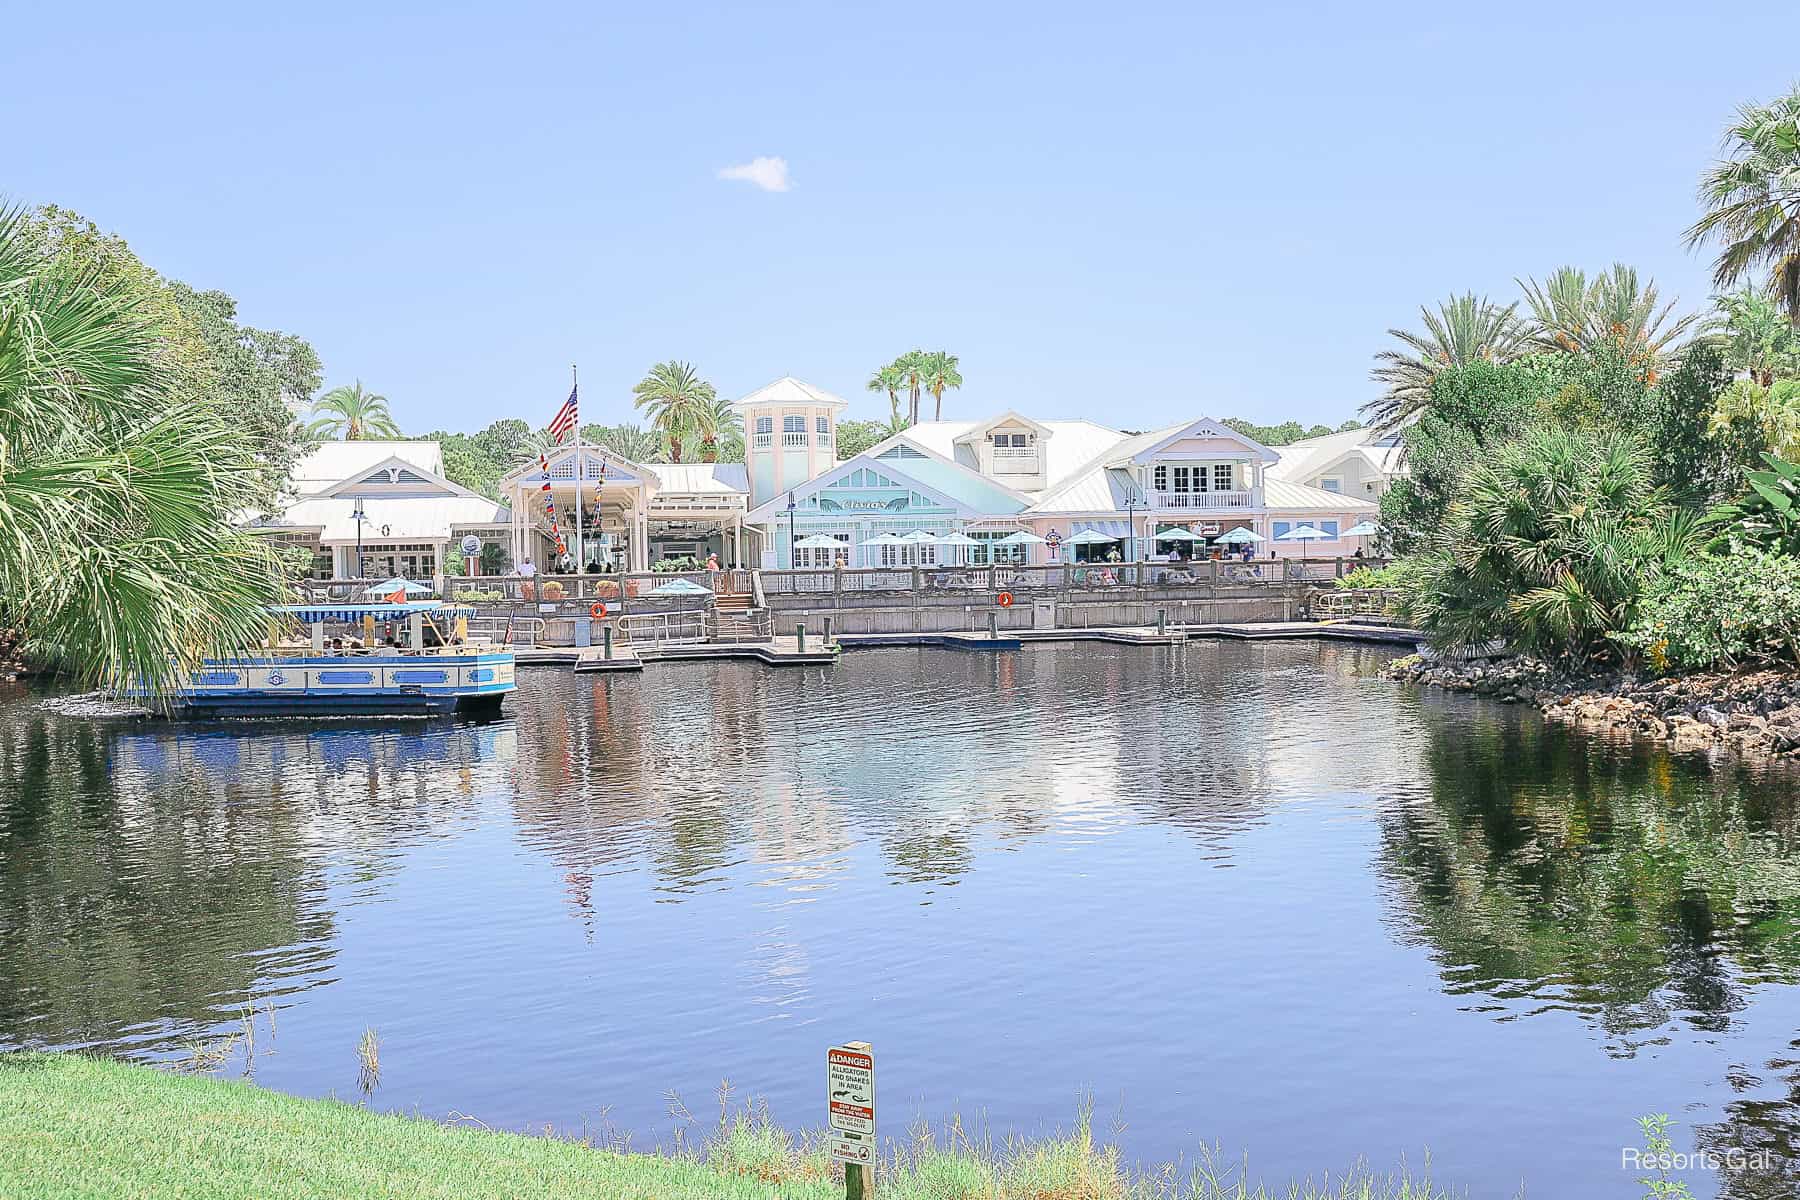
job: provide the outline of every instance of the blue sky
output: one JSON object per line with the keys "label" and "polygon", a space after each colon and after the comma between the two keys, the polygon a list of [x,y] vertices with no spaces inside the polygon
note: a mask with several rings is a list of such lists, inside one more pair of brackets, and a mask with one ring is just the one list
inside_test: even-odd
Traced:
{"label": "blue sky", "polygon": [[[788,372],[847,396],[860,417],[886,410],[861,389],[872,368],[914,345],[958,352],[967,384],[946,415],[1017,409],[1143,428],[1198,414],[1341,421],[1374,393],[1366,372],[1390,325],[1415,325],[1418,306],[1464,288],[1514,298],[1516,276],[1625,259],[1692,304],[1708,294],[1705,260],[1681,247],[1696,182],[1734,105],[1780,92],[1795,77],[1800,8],[1773,4],[1746,20],[1713,19],[1692,5],[1514,5],[1457,12],[1444,5],[892,5],[306,4],[267,16],[246,5],[144,5],[95,0],[80,15],[39,3],[8,15],[0,55],[9,199],[78,208],[168,274],[238,296],[245,321],[306,335],[325,359],[328,385],[358,378],[387,395],[406,429],[475,428],[505,414],[546,421],[580,362],[586,420],[627,420],[630,386],[654,360],[684,357],[732,397]],[[762,156],[785,159],[791,187],[779,192],[717,174]]]}

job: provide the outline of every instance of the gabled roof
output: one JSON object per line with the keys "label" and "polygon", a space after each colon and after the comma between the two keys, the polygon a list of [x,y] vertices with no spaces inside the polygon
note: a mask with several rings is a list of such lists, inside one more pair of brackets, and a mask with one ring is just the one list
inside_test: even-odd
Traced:
{"label": "gabled roof", "polygon": [[748,494],[749,486],[746,466],[741,463],[682,463],[678,464],[658,464],[655,469],[663,491],[685,494],[710,494],[717,493]]}
{"label": "gabled roof", "polygon": [[[410,460],[397,455],[393,455],[318,493],[324,496],[339,497],[349,495],[365,484],[404,483],[408,480],[393,478],[397,476],[407,476],[436,490],[440,495],[457,496],[473,496],[477,494]],[[397,494],[393,498],[404,498]]]}
{"label": "gabled roof", "polygon": [[354,514],[360,502],[365,515],[360,531],[364,542],[392,540],[415,542],[449,540],[455,527],[509,524],[512,512],[507,507],[475,494],[447,496],[399,496],[362,499],[320,496],[300,500],[276,516],[252,522],[245,529],[264,532],[317,529],[322,542],[352,543],[359,536]]}
{"label": "gabled roof", "polygon": [[[1126,436],[1119,431],[1087,420],[1047,420],[1033,423],[1048,433],[1042,436],[1046,489],[1054,488]],[[917,445],[965,467],[973,467],[972,453],[965,439],[972,430],[990,423],[985,421],[930,421],[913,425],[900,434]]]}
{"label": "gabled roof", "polygon": [[1210,418],[1202,418],[1192,422],[1139,436],[1130,440],[1134,443],[1130,449],[1120,444],[1109,459],[1109,465],[1120,465],[1127,461],[1143,463],[1171,444],[1189,438],[1217,438],[1237,442],[1256,453],[1264,463],[1277,463],[1281,457],[1278,453],[1257,441]]}
{"label": "gabled roof", "polygon": [[[745,515],[746,523],[754,524],[776,520],[786,511],[787,496],[810,497],[858,470],[872,470],[968,518],[1011,514],[1023,511],[1027,503],[1024,497],[993,484],[976,473],[928,454],[918,458],[876,459],[873,448],[806,482],[781,492]],[[983,501],[999,501],[999,508]]]}
{"label": "gabled roof", "polygon": [[984,512],[1007,513],[1020,511],[1032,503],[1031,495],[1006,486],[914,437],[912,427],[881,441],[864,452],[864,457],[892,461],[881,457],[897,446],[905,446],[924,457],[902,461],[933,464],[919,467],[919,471],[937,477],[939,485],[968,498],[971,507]]}
{"label": "gabled roof", "polygon": [[1024,416],[1013,410],[1006,410],[996,416],[970,423],[967,429],[955,437],[956,442],[970,442],[979,440],[991,429],[1004,423],[1011,422],[1023,425],[1043,437],[1051,435],[1052,431],[1048,426]]}
{"label": "gabled roof", "polygon": [[[609,478],[619,479],[618,468],[623,468],[627,477],[634,481],[645,480],[656,486],[661,487],[660,468],[653,469],[634,462],[615,452],[603,444],[583,443],[581,448],[585,459],[606,464]],[[544,468],[534,457],[519,464],[505,474],[498,483],[505,486],[530,476],[541,476]],[[552,478],[556,480],[555,468],[574,454],[575,446],[571,443],[551,448],[545,452],[545,457],[550,466]],[[572,465],[570,479],[574,478]]]}
{"label": "gabled roof", "polygon": [[391,458],[398,458],[412,466],[441,477],[444,469],[441,446],[437,441],[402,439],[367,439],[346,441],[330,441],[319,443],[298,459],[290,472],[290,479],[296,493],[303,496],[320,493]]}
{"label": "gabled roof", "polygon": [[1384,475],[1396,475],[1404,469],[1401,463],[1402,448],[1397,436],[1365,427],[1301,440],[1279,448],[1280,461],[1268,470],[1267,475],[1298,481],[1311,478],[1327,472],[1352,455],[1360,456],[1375,470]]}
{"label": "gabled roof", "polygon": [[822,389],[790,376],[785,376],[755,390],[732,403],[734,410],[753,406],[780,405],[784,404],[795,405],[825,406],[842,409],[849,406],[847,401]]}

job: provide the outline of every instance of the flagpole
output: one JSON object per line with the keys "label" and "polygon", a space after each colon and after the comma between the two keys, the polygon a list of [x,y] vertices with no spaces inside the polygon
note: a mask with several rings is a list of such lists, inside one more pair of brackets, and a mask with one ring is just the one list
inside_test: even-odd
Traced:
{"label": "flagpole", "polygon": [[[578,574],[585,569],[583,525],[583,491],[585,484],[585,466],[583,454],[578,392],[578,367],[572,363],[572,396],[575,400],[576,410],[574,414],[575,452],[575,480],[576,552],[574,566]],[[580,583],[578,579],[577,594],[580,595]]]}

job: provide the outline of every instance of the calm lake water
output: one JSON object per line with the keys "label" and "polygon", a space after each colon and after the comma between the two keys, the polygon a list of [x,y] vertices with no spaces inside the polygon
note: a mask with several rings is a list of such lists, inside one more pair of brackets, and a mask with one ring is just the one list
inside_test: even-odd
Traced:
{"label": "calm lake water", "polygon": [[1619,1157],[1644,1112],[1675,1116],[1678,1145],[1774,1147],[1786,1162],[1777,1178],[1691,1176],[1697,1195],[1790,1196],[1800,1178],[1800,850],[1795,780],[1571,735],[1516,707],[1416,692],[1379,679],[1380,651],[1288,644],[1137,648],[1045,647],[1001,656],[938,650],[857,650],[831,671],[700,663],[612,679],[527,670],[504,718],[491,723],[175,725],[93,717],[22,689],[0,694],[0,1046],[105,1047],[131,1056],[169,1057],[257,1011],[256,1081],[292,1093],[358,1097],[356,1043],[366,1027],[380,1037],[379,1107],[476,1116],[492,1126],[629,1129],[639,1148],[672,1140],[680,1098],[704,1127],[722,1078],[796,1128],[823,1124],[822,1053],[833,1041],[863,1037],[876,1045],[884,1134],[958,1114],[999,1134],[1052,1131],[1091,1096],[1099,1129],[1143,1165],[1217,1145],[1271,1179],[1422,1155],[1477,1196],[1638,1196]]}

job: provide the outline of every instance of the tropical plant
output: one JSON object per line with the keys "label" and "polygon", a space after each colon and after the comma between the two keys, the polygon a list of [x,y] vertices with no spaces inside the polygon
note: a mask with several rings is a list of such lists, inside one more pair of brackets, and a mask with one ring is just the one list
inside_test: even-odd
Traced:
{"label": "tropical plant", "polygon": [[1767,105],[1743,104],[1721,139],[1725,156],[1703,174],[1698,194],[1707,211],[1685,233],[1689,247],[1715,241],[1721,246],[1714,264],[1714,284],[1722,289],[1732,287],[1759,269],[1767,272],[1768,286],[1793,321],[1800,322],[1800,89],[1800,85]]}
{"label": "tropical plant", "polygon": [[1582,431],[1552,427],[1532,430],[1469,470],[1430,549],[1412,561],[1404,608],[1439,645],[1460,646],[1500,637],[1538,654],[1606,658],[1617,650],[1609,636],[1631,624],[1641,591],[1697,544],[1697,520],[1691,512],[1672,512],[1651,477],[1647,453],[1632,437],[1609,430]]}
{"label": "tropical plant", "polygon": [[1800,558],[1751,548],[1724,556],[1700,555],[1673,566],[1644,597],[1632,625],[1620,635],[1620,640],[1644,653],[1657,669],[1697,670],[1755,662],[1800,662]]}
{"label": "tropical plant", "polygon": [[700,461],[711,463],[720,461],[720,442],[722,437],[728,437],[740,427],[740,422],[730,400],[709,393],[704,399],[692,408],[692,430],[698,440]]}
{"label": "tropical plant", "polygon": [[1765,452],[1763,458],[1769,470],[1748,472],[1745,480],[1748,490],[1733,502],[1719,507],[1708,514],[1707,524],[1714,534],[1708,551],[1721,554],[1733,554],[1751,550],[1762,550],[1800,557],[1800,464]]}
{"label": "tropical plant", "polygon": [[108,687],[136,682],[156,691],[167,690],[203,657],[240,652],[266,633],[266,605],[281,599],[278,567],[265,542],[232,528],[231,515],[254,500],[259,486],[254,439],[211,397],[189,395],[162,357],[165,333],[142,292],[110,286],[102,271],[46,255],[29,234],[21,210],[0,211],[0,622],[17,633],[22,653]]}
{"label": "tropical plant", "polygon": [[906,387],[906,376],[897,363],[890,363],[878,369],[866,383],[866,390],[876,393],[886,393],[890,403],[890,425],[897,429],[904,427],[899,396],[900,391]]}
{"label": "tropical plant", "polygon": [[1743,373],[1765,388],[1771,386],[1778,376],[1800,375],[1800,330],[1765,294],[1746,286],[1742,291],[1715,297],[1716,313],[1704,327],[1710,339],[1719,345],[1725,361],[1733,370]]}
{"label": "tropical plant", "polygon": [[597,425],[584,428],[584,437],[592,444],[601,445],[627,460],[636,463],[653,462],[662,451],[663,442],[656,434],[637,425],[628,423],[610,426]]}
{"label": "tropical plant", "polygon": [[1713,428],[1728,429],[1735,425],[1745,425],[1758,431],[1761,443],[1769,452],[1787,459],[1800,460],[1800,378],[1778,379],[1766,387],[1749,376],[1733,381],[1719,396],[1713,416]]}
{"label": "tropical plant", "polygon": [[866,451],[901,430],[903,426],[872,420],[840,420],[836,426],[836,456],[839,461],[846,461]]}
{"label": "tropical plant", "polygon": [[684,438],[698,429],[704,419],[701,414],[716,400],[716,392],[712,384],[699,377],[691,364],[674,359],[655,365],[633,389],[635,407],[649,415],[651,428],[659,435],[667,449],[670,463],[682,462]]}
{"label": "tropical plant", "polygon": [[1569,265],[1556,269],[1543,284],[1532,278],[1519,281],[1532,314],[1528,344],[1533,348],[1548,352],[1583,353],[1602,343],[1615,343],[1642,359],[1647,373],[1654,373],[1671,359],[1675,348],[1699,320],[1699,314],[1673,316],[1674,300],[1660,306],[1658,292],[1653,280],[1640,286],[1636,270],[1616,262],[1609,272],[1601,273],[1590,282],[1584,271]]}
{"label": "tropical plant", "polygon": [[960,373],[958,356],[941,351],[927,352],[924,358],[920,375],[921,385],[934,397],[934,421],[942,421],[942,399],[945,391],[960,389],[964,381]]}
{"label": "tropical plant", "polygon": [[1402,426],[1417,416],[1430,401],[1432,380],[1443,370],[1480,361],[1503,364],[1517,355],[1526,341],[1528,327],[1517,315],[1517,303],[1501,306],[1470,293],[1444,301],[1435,313],[1422,307],[1424,334],[1390,328],[1389,333],[1402,343],[1402,348],[1380,351],[1370,376],[1385,387],[1384,395],[1363,407],[1374,427],[1384,432]]}
{"label": "tropical plant", "polygon": [[927,356],[924,351],[915,349],[897,357],[892,366],[901,373],[909,394],[907,421],[908,425],[916,425],[920,419],[920,400],[924,377],[927,367]]}
{"label": "tropical plant", "polygon": [[353,385],[334,388],[323,395],[313,407],[314,420],[307,428],[309,435],[315,438],[339,438],[346,440],[401,437],[400,430],[392,415],[385,397],[365,390],[358,379]]}

